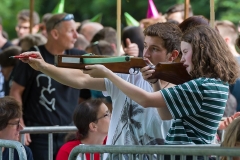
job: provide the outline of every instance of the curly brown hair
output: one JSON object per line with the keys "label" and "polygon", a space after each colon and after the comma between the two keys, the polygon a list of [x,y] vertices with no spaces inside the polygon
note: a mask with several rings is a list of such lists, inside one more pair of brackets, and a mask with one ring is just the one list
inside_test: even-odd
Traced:
{"label": "curly brown hair", "polygon": [[206,25],[200,25],[186,31],[182,36],[182,40],[191,44],[192,48],[192,63],[194,64],[193,69],[190,73],[193,78],[204,77],[215,78],[219,78],[223,81],[232,84],[235,82],[239,75],[239,68],[236,60],[230,51],[225,41],[217,31],[210,27]]}
{"label": "curly brown hair", "polygon": [[167,52],[168,53],[173,51],[174,50],[178,50],[176,51],[180,52],[180,46],[182,33],[179,27],[175,24],[168,22],[164,22],[166,23],[158,23],[148,26],[144,31],[144,35],[147,36],[154,36],[158,37],[162,39],[164,43],[164,46],[162,47],[166,48]]}

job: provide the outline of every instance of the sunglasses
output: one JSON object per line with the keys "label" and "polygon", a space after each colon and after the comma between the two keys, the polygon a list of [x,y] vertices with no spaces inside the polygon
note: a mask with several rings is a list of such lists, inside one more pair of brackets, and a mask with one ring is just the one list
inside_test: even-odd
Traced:
{"label": "sunglasses", "polygon": [[67,21],[72,20],[74,19],[74,15],[72,14],[67,14],[66,16],[54,23],[53,27],[54,29],[56,25],[63,21]]}

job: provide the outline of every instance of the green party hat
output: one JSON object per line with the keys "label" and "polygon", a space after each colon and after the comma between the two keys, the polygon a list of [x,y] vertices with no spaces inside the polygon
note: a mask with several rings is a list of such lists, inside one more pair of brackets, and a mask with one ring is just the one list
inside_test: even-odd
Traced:
{"label": "green party hat", "polygon": [[126,12],[124,14],[126,21],[127,25],[130,26],[139,26],[139,22],[132,17],[131,15]]}
{"label": "green party hat", "polygon": [[60,0],[60,1],[56,6],[52,12],[52,13],[56,14],[65,12],[64,11],[64,6],[65,0]]}
{"label": "green party hat", "polygon": [[92,22],[96,22],[101,23],[102,19],[102,13],[100,13],[98,14],[89,20]]}

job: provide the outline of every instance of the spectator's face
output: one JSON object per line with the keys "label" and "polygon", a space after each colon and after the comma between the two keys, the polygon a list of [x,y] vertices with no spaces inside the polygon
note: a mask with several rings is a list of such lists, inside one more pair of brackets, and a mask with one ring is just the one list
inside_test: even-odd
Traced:
{"label": "spectator's face", "polygon": [[23,131],[23,128],[21,124],[20,123],[20,118],[17,118],[9,120],[7,127],[0,131],[0,139],[13,140],[18,141],[19,139],[19,133],[22,129]]}
{"label": "spectator's face", "polygon": [[58,28],[57,31],[58,29],[58,35],[57,40],[61,46],[62,45],[65,49],[70,49],[74,47],[74,43],[76,42],[78,36],[78,32],[77,34],[74,20],[69,20],[71,21],[65,21],[61,22],[61,23]]}
{"label": "spectator's face", "polygon": [[16,29],[17,34],[19,38],[21,38],[26,35],[29,34],[30,30],[30,25],[29,21],[25,21],[19,20],[17,25],[15,29]]}
{"label": "spectator's face", "polygon": [[184,20],[182,16],[181,12],[176,12],[171,14],[170,13],[167,17],[168,22],[170,20],[174,20],[180,23]]}
{"label": "spectator's face", "polygon": [[110,121],[111,116],[110,111],[109,111],[107,106],[106,106],[103,102],[99,108],[98,114],[97,115],[97,119],[99,119],[95,122],[96,124],[97,130],[99,134],[107,135]]}
{"label": "spectator's face", "polygon": [[181,46],[182,56],[181,61],[186,68],[187,72],[189,73],[191,72],[193,68],[192,59],[192,48],[191,44],[183,41],[181,41]]}
{"label": "spectator's face", "polygon": [[171,55],[172,54],[167,54],[167,49],[163,47],[164,45],[164,43],[162,39],[156,36],[145,36],[144,43],[143,57],[145,57],[149,59],[154,65],[158,64],[160,62],[168,62],[169,60],[169,55]]}
{"label": "spectator's face", "polygon": [[[19,39],[20,38],[21,38],[26,35],[30,33],[30,23],[31,22],[27,21],[18,20],[18,24],[17,24],[16,28],[15,28]],[[32,28],[32,32],[33,34],[37,33],[39,28],[38,29],[38,25],[36,25]]]}

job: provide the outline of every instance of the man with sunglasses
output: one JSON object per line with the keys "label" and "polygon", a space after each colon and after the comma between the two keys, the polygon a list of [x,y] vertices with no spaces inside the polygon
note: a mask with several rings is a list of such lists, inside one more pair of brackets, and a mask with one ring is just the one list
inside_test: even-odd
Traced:
{"label": "man with sunglasses", "polygon": [[[17,141],[19,140],[19,134],[22,129],[23,131],[23,127],[20,122],[20,118],[22,117],[22,109],[18,102],[13,98],[8,96],[5,97],[1,98],[0,99],[0,139],[10,140]],[[29,160],[33,160],[32,153],[30,149],[26,146],[24,146],[27,155],[27,159]],[[4,160],[9,158],[9,149],[7,148],[3,148],[3,156],[2,154]],[[16,150],[14,150],[14,160],[19,160],[19,158],[18,154]]]}
{"label": "man with sunglasses", "polygon": [[[78,103],[79,94],[79,90],[61,84],[42,73],[34,70],[28,65],[21,62],[17,67],[15,76],[10,91],[10,95],[15,97],[23,106],[24,110],[24,114],[23,118],[25,126],[53,126],[57,125],[62,126],[68,126],[71,122],[71,117],[74,110]],[[73,48],[78,35],[76,31],[74,17],[72,14],[63,13],[54,15],[47,21],[46,26],[48,37],[47,43],[32,50],[39,50],[45,61],[51,64],[54,64],[54,55],[64,54],[71,55],[83,55],[85,52]],[[32,150],[33,154],[35,160],[39,160],[48,159],[48,139],[47,134],[33,134],[30,139],[29,135],[26,136],[25,144],[29,144],[29,146]],[[63,144],[64,134],[53,134],[53,152],[54,160],[59,147]]]}

